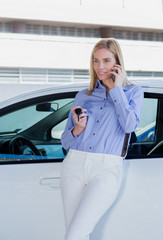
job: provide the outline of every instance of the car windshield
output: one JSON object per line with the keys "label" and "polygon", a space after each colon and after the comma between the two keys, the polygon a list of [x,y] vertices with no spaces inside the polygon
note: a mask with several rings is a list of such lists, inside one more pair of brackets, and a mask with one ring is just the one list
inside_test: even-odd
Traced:
{"label": "car windshield", "polygon": [[50,114],[52,112],[49,112],[37,111],[36,106],[30,106],[32,107],[28,107],[8,114],[0,118],[0,134],[4,134],[17,133],[25,130],[39,121],[43,118]]}
{"label": "car windshield", "polygon": [[[46,117],[56,111],[60,108],[65,105],[65,101],[66,100],[62,99],[61,100],[57,100],[57,102],[47,102],[31,106],[26,107],[22,109],[12,112],[1,117],[0,118],[0,135],[8,135],[13,134],[13,135],[21,132],[27,129]],[[70,103],[73,99],[69,99]],[[67,98],[66,102],[67,104],[68,100]]]}

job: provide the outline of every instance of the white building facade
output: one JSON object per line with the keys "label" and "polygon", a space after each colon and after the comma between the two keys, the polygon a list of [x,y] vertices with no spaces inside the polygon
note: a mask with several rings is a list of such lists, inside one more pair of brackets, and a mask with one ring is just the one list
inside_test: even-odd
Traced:
{"label": "white building facade", "polygon": [[0,84],[33,84],[37,85],[54,84],[63,84],[73,82],[89,81],[89,64],[91,51],[95,43],[101,38],[114,37],[119,41],[123,52],[126,70],[130,79],[136,78],[155,79],[163,79],[163,0],[116,0],[112,1],[108,0],[19,0],[0,0]]}

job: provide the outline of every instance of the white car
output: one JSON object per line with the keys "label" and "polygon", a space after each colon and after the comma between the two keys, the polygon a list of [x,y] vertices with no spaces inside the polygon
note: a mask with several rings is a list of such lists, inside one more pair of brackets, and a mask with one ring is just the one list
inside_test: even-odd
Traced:
{"label": "white car", "polygon": [[[60,138],[65,126],[70,108],[75,95],[78,91],[87,87],[87,85],[69,85],[39,90],[21,95],[7,100],[0,103],[0,240],[64,240],[65,229],[61,195],[60,192],[60,169],[62,161],[67,153],[61,146]],[[152,83],[147,81],[137,83],[143,87],[145,96],[142,116],[140,125],[132,135],[126,160],[124,166],[124,175],[121,189],[117,199],[110,211],[105,214],[95,228],[91,236],[91,240],[163,240],[163,81],[156,81]]]}

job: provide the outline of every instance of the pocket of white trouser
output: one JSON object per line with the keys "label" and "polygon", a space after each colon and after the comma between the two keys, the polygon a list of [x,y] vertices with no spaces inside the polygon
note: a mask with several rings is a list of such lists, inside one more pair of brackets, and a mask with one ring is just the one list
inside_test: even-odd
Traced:
{"label": "pocket of white trouser", "polygon": [[105,155],[104,160],[104,164],[106,167],[110,167],[119,166],[119,167],[123,166],[123,158],[119,156],[111,155]]}
{"label": "pocket of white trouser", "polygon": [[74,156],[70,151],[65,158],[62,163],[61,172],[61,177],[65,177],[63,178],[67,177],[66,178],[70,176],[70,178],[73,174],[73,176],[77,174],[76,173],[78,170],[78,164],[79,166],[77,156]]}
{"label": "pocket of white trouser", "polygon": [[121,184],[123,171],[123,161],[114,161],[116,162],[110,161],[109,163],[107,160],[105,164],[104,162],[104,168],[100,175],[99,174],[98,180],[101,187],[105,192],[114,198],[117,195]]}
{"label": "pocket of white trouser", "polygon": [[68,153],[64,159],[62,163],[62,167],[63,169],[64,165],[67,165],[71,160],[71,153],[69,151]]}

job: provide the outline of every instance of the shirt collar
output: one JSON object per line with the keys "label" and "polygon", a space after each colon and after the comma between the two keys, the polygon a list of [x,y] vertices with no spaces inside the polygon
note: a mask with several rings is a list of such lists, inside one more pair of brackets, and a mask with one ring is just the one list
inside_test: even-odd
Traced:
{"label": "shirt collar", "polygon": [[97,80],[95,87],[96,88],[104,88],[104,86],[102,85],[100,80]]}

